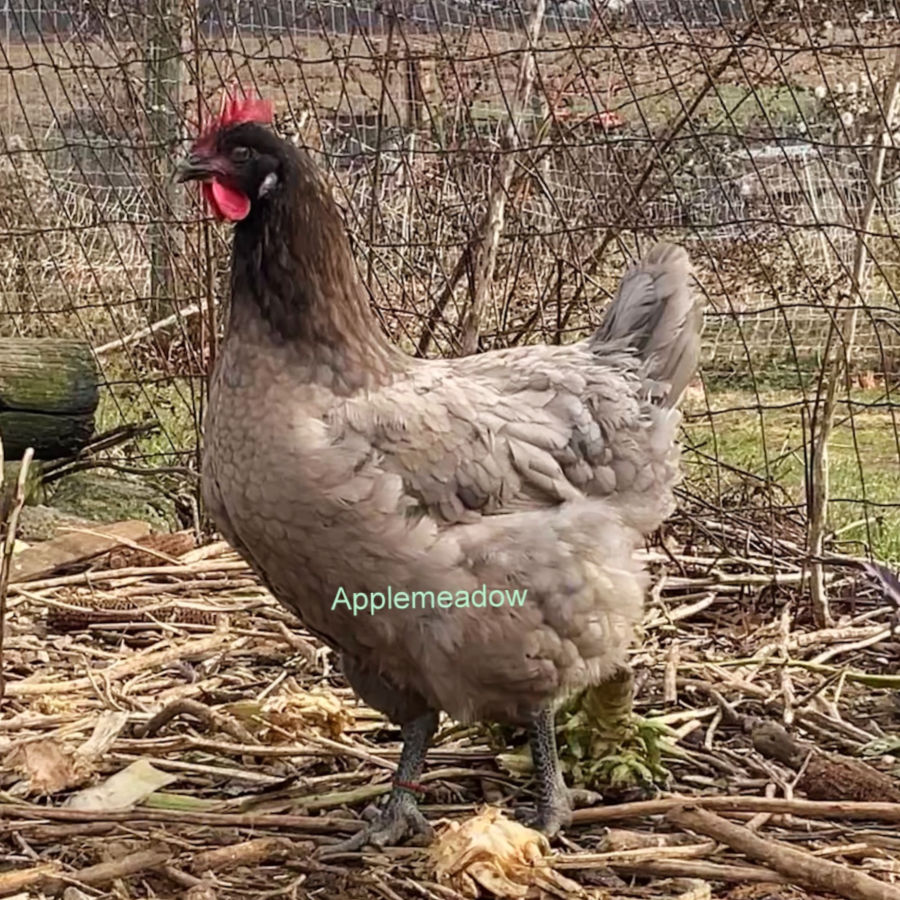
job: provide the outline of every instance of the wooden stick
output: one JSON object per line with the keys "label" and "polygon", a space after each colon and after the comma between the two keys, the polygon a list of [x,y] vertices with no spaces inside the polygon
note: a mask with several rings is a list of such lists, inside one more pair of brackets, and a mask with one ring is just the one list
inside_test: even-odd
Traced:
{"label": "wooden stick", "polygon": [[[825,357],[816,395],[811,428],[812,455],[808,477],[809,534],[808,539],[810,556],[820,557],[824,548],[829,496],[829,474],[828,449],[838,403],[837,395],[838,387],[847,374],[855,341],[858,310],[866,306],[868,248],[867,237],[872,229],[872,221],[881,201],[881,190],[888,147],[893,147],[894,115],[900,93],[900,48],[895,53],[892,73],[885,88],[883,103],[884,128],[870,158],[867,181],[868,195],[858,226],[851,282],[852,295],[847,295],[847,301],[858,300],[844,309],[841,324],[837,325],[838,308],[834,310],[826,342]],[[810,589],[814,621],[820,627],[832,624],[822,564],[816,560],[811,571]],[[840,337],[833,359],[829,359],[835,334],[839,329]],[[838,307],[845,305],[839,300]],[[823,382],[825,395],[822,399]]]}
{"label": "wooden stick", "polygon": [[152,737],[166,724],[173,719],[183,715],[191,716],[199,719],[212,728],[218,729],[228,734],[240,742],[250,744],[254,743],[254,738],[241,724],[230,717],[222,714],[199,702],[190,699],[182,698],[172,702],[157,713],[144,725],[137,728],[135,733],[138,738]]}
{"label": "wooden stick", "polygon": [[[0,701],[4,700],[6,684],[3,661],[7,596],[18,518],[25,501],[27,473],[34,454],[33,448],[28,447],[22,457],[15,489],[6,518],[4,539],[0,557]],[[3,487],[3,466],[4,458],[2,441],[0,443],[0,492]]]}
{"label": "wooden stick", "polygon": [[666,878],[698,878],[708,881],[743,882],[786,884],[789,880],[772,869],[754,866],[725,864],[695,860],[666,859],[653,861],[631,862],[613,862],[606,864],[617,873],[640,876],[652,876]]}
{"label": "wooden stick", "polygon": [[674,859],[704,859],[715,851],[717,845],[715,841],[706,841],[701,843],[677,844],[668,847],[654,846],[593,853],[572,853],[554,860],[554,866],[561,868],[593,868],[623,864],[636,864],[651,861],[660,861]]}
{"label": "wooden stick", "polygon": [[62,682],[15,682],[8,685],[6,692],[9,697],[67,694],[91,688],[94,683],[108,683],[125,678],[145,669],[159,669],[173,662],[190,657],[202,657],[207,656],[222,645],[229,636],[224,624],[212,635],[162,650],[141,654],[125,659],[86,677]]}
{"label": "wooden stick", "polygon": [[486,225],[476,256],[472,297],[462,317],[459,335],[462,356],[477,351],[483,315],[493,280],[499,242],[504,223],[505,211],[517,158],[516,151],[520,145],[523,115],[530,101],[536,70],[535,49],[543,23],[546,0],[535,0],[528,22],[522,48],[522,55],[515,92],[502,143],[502,150],[489,203]]}
{"label": "wooden stick", "polygon": [[93,352],[98,358],[114,350],[122,349],[174,324],[180,320],[189,318],[200,313],[200,307],[196,304],[191,304],[162,319],[139,329],[123,337],[119,338],[95,348]]}
{"label": "wooden stick", "polygon": [[13,870],[0,873],[0,896],[20,891],[26,888],[33,887],[44,882],[48,877],[58,874],[61,868],[60,864],[55,862],[41,864],[25,869]]}
{"label": "wooden stick", "polygon": [[116,828],[115,823],[106,822],[86,823],[76,823],[56,825],[43,824],[39,822],[20,823],[15,824],[15,831],[26,830],[29,842],[36,844],[41,844],[64,841],[71,841],[73,838],[104,835],[113,832]]}
{"label": "wooden stick", "polygon": [[764,838],[744,827],[728,821],[706,810],[689,807],[676,807],[667,814],[667,819],[683,828],[708,836],[778,871],[792,882],[807,889],[841,895],[849,900],[900,900],[900,888],[878,880],[864,873],[822,858],[780,842]]}
{"label": "wooden stick", "polygon": [[582,825],[665,814],[672,809],[688,805],[696,808],[711,809],[728,812],[762,812],[800,815],[809,818],[828,818],[852,820],[867,820],[900,823],[900,803],[832,801],[790,800],[775,798],[732,796],[689,797],[677,795],[656,800],[640,801],[609,806],[582,809],[573,811],[573,824]]}
{"label": "wooden stick", "polygon": [[[206,572],[213,573],[239,572],[250,573],[250,567],[241,560],[202,560],[195,563],[167,566],[139,567],[127,567],[98,571],[91,571],[27,582],[27,590],[35,591],[53,587],[59,587],[79,584],[92,585],[123,582],[130,578],[173,576],[196,576]],[[9,587],[14,593],[18,583],[12,582]]]}
{"label": "wooden stick", "polygon": [[267,815],[188,812],[147,808],[116,811],[87,811],[46,807],[27,804],[12,804],[0,803],[0,820],[19,817],[42,820],[72,822],[127,822],[132,825],[140,821],[201,825],[214,827],[292,829],[314,833],[356,832],[361,824],[359,819],[327,816]]}
{"label": "wooden stick", "polygon": [[64,877],[51,877],[44,882],[45,889],[60,890],[68,881],[89,886],[101,886],[111,882],[158,866],[166,862],[172,855],[168,849],[157,848],[138,851],[117,859],[97,864],[69,874]]}
{"label": "wooden stick", "polygon": [[[299,849],[300,845],[281,837],[267,837],[254,839],[202,852],[196,855],[191,862],[190,869],[198,875],[208,872],[223,872],[240,866],[257,865],[271,860],[284,859]],[[306,849],[310,852],[315,848],[311,843]]]}

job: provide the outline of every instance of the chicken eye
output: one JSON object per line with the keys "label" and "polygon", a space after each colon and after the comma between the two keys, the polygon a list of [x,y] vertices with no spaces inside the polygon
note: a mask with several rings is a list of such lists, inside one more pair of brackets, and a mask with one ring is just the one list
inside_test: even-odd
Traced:
{"label": "chicken eye", "polygon": [[232,161],[238,163],[246,162],[250,156],[250,150],[245,146],[237,146],[231,151],[230,156]]}

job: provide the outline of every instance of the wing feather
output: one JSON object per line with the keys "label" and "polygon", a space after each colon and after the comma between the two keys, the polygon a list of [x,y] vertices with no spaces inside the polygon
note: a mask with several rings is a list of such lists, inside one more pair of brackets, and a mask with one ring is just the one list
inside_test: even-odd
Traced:
{"label": "wing feather", "polygon": [[636,480],[637,467],[629,453],[615,453],[617,444],[628,445],[630,431],[644,429],[638,370],[627,355],[610,363],[599,360],[586,343],[557,347],[529,347],[423,365],[401,383],[351,399],[332,411],[329,422],[339,441],[351,430],[355,441],[365,436],[383,469],[399,475],[418,508],[447,524],[472,520],[472,515],[492,515],[551,506],[587,495],[607,495]]}

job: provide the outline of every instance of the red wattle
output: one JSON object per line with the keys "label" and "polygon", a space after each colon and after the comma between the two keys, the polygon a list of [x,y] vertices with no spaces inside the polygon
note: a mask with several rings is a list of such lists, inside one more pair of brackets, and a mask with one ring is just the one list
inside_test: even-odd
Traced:
{"label": "red wattle", "polygon": [[214,214],[220,219],[234,222],[242,220],[249,214],[251,203],[248,197],[240,191],[214,179],[203,184],[203,193]]}

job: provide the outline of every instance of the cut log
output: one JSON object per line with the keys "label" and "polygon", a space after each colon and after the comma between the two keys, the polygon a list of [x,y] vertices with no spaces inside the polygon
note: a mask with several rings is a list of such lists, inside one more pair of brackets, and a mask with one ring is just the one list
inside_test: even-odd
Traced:
{"label": "cut log", "polygon": [[99,375],[90,345],[81,341],[35,338],[0,338],[0,433],[6,459],[19,459],[27,447],[34,447],[36,459],[51,460],[73,455],[84,446],[93,433],[95,412],[99,401]]}

